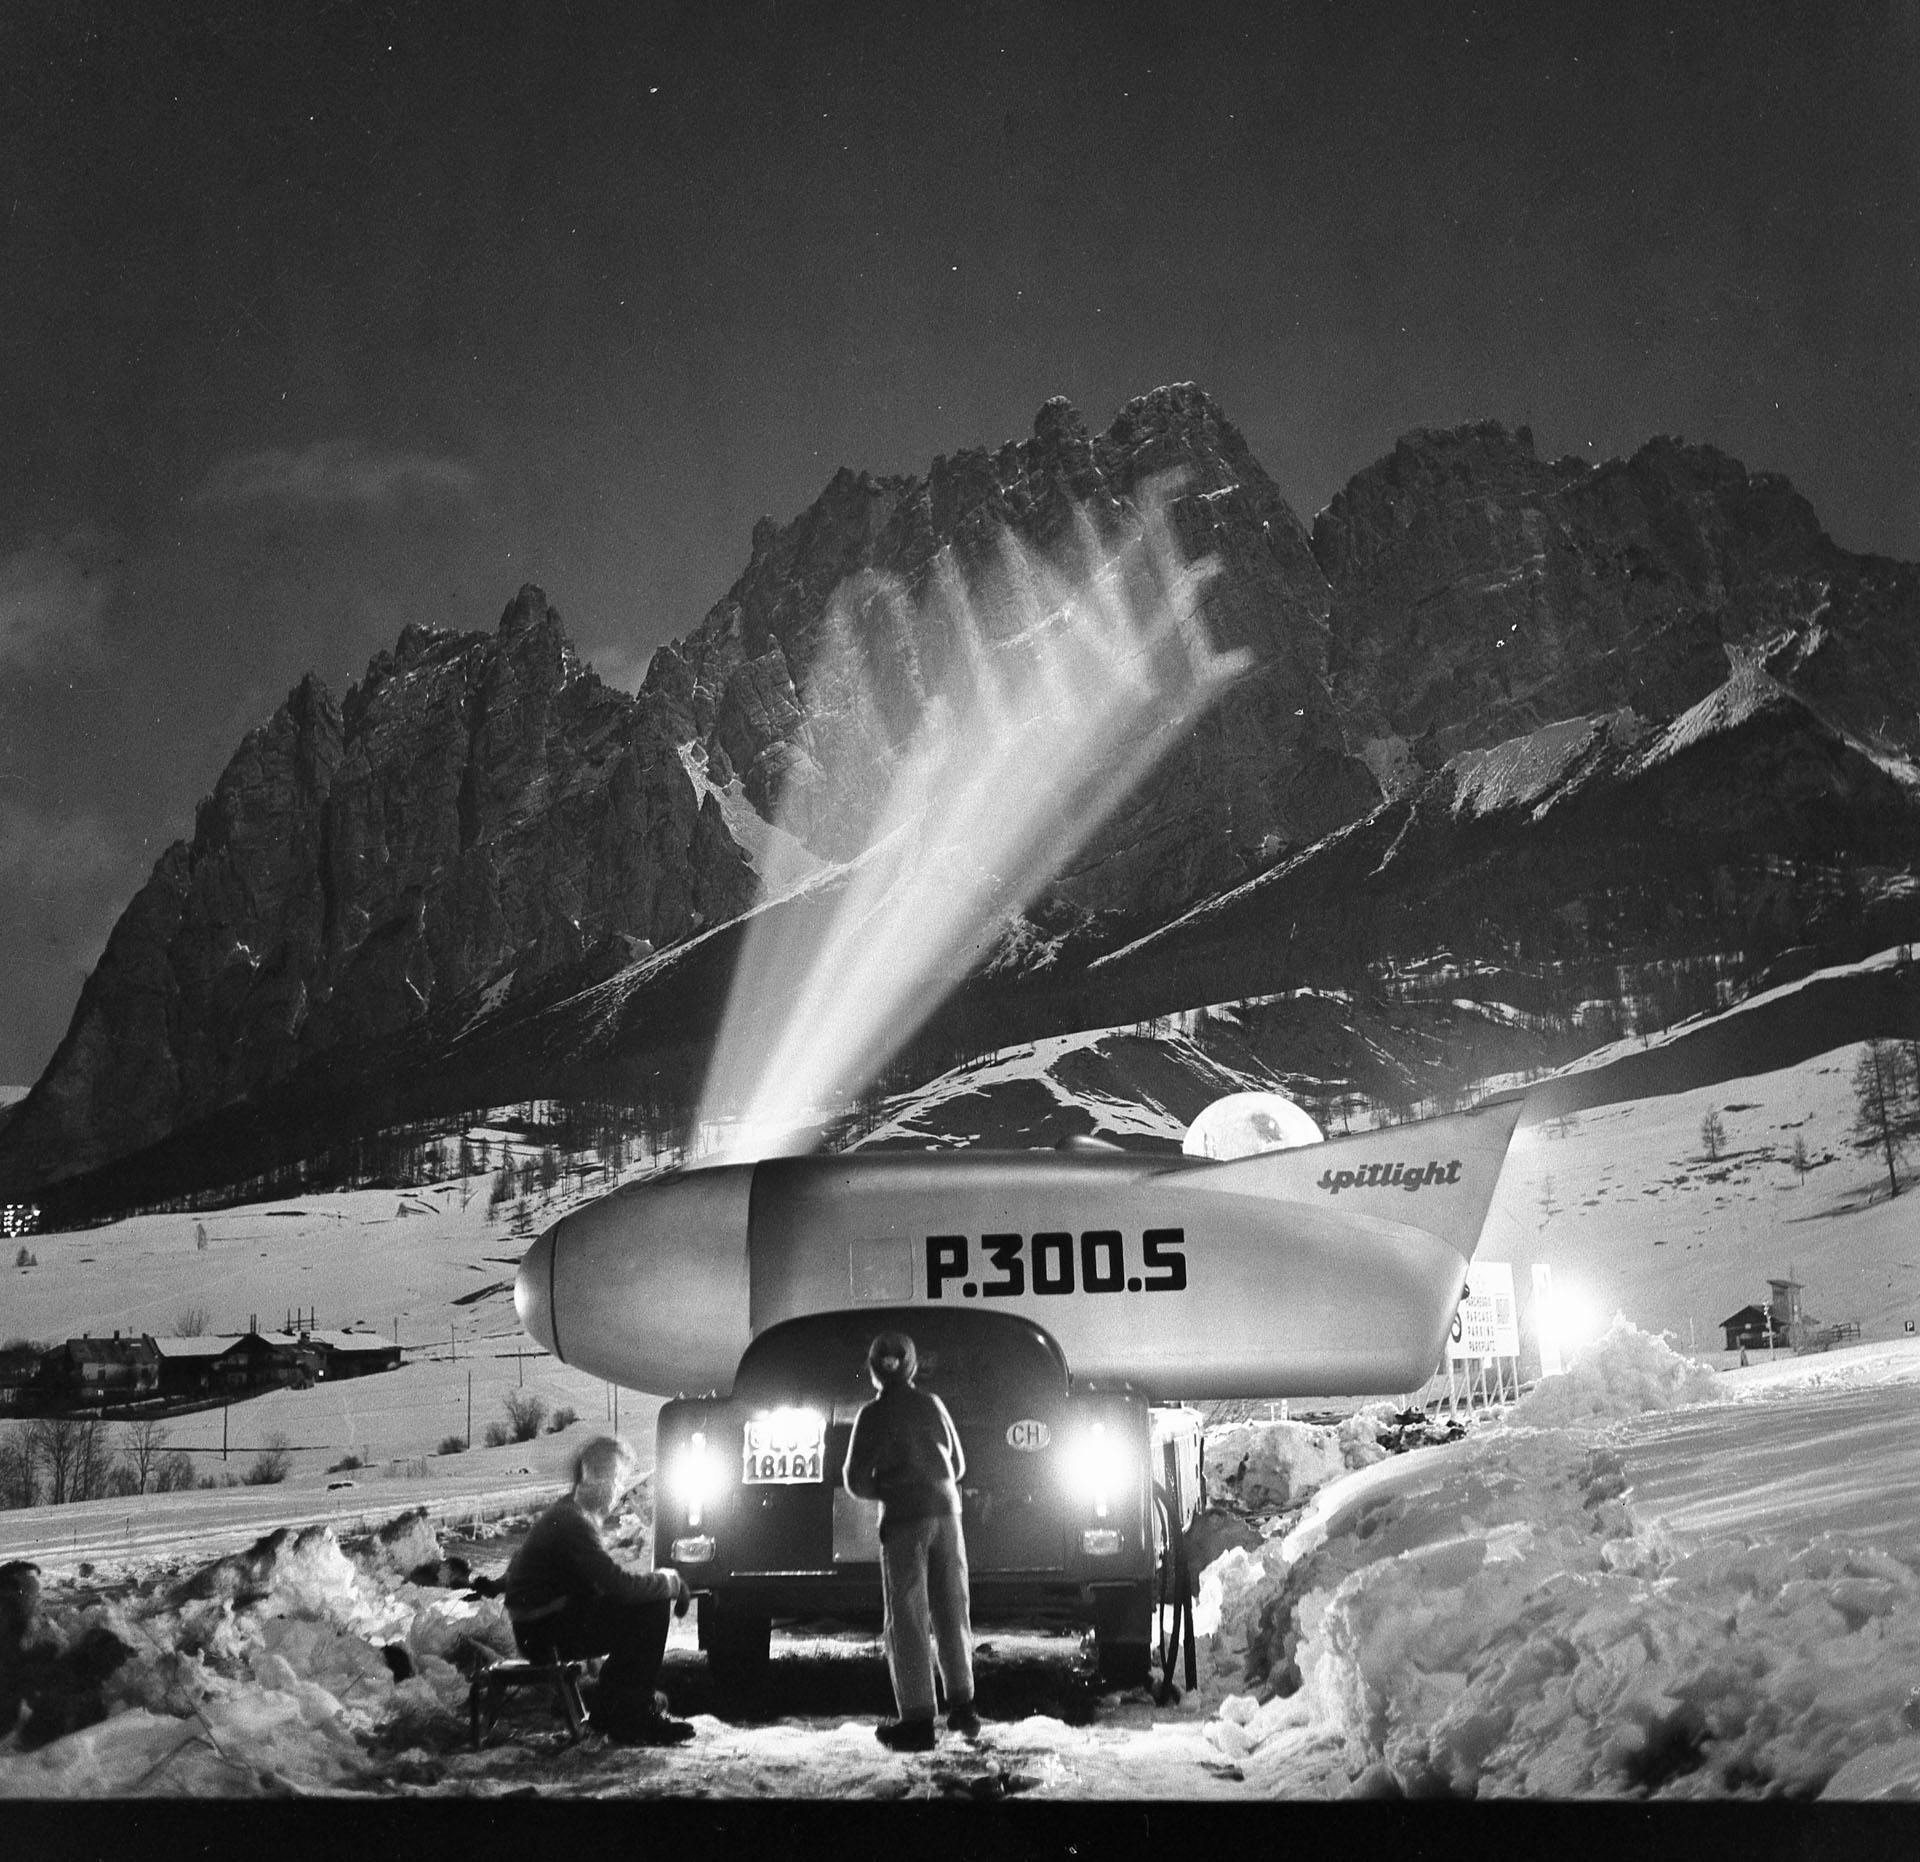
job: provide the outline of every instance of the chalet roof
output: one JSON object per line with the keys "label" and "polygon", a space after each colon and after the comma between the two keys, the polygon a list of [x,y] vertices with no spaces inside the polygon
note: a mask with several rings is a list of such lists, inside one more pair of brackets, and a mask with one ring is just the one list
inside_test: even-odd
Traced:
{"label": "chalet roof", "polygon": [[374,1332],[356,1332],[310,1329],[303,1332],[278,1331],[268,1335],[275,1345],[294,1346],[306,1345],[347,1352],[391,1351],[397,1348],[391,1339]]}
{"label": "chalet roof", "polygon": [[1773,1317],[1770,1307],[1756,1304],[1750,1304],[1727,1318],[1717,1323],[1723,1327],[1765,1322]]}
{"label": "chalet roof", "polygon": [[229,1337],[192,1336],[155,1338],[154,1343],[162,1358],[178,1359],[209,1358],[223,1355],[236,1341]]}
{"label": "chalet roof", "polygon": [[63,1348],[71,1359],[85,1362],[118,1363],[132,1359],[152,1357],[156,1351],[155,1341],[144,1335],[100,1338],[88,1336],[66,1340]]}

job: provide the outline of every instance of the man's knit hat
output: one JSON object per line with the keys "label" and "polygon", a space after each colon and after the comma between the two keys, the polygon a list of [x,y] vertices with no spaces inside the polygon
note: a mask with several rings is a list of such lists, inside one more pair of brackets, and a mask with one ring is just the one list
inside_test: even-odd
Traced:
{"label": "man's knit hat", "polygon": [[900,1332],[884,1332],[874,1339],[868,1351],[868,1369],[875,1383],[883,1388],[909,1384],[917,1373],[917,1350],[911,1338]]}

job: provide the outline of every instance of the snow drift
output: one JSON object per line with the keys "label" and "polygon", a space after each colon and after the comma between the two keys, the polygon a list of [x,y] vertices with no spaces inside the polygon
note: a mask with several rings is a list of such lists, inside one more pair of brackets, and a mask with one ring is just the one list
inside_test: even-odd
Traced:
{"label": "snow drift", "polygon": [[[144,1586],[128,1597],[95,1596],[35,1609],[24,1627],[23,1652],[43,1675],[66,1673],[72,1685],[13,1703],[18,1722],[0,1744],[0,1796],[265,1795],[352,1787],[377,1775],[376,1745],[401,1746],[412,1728],[464,1711],[469,1671],[489,1655],[514,1652],[501,1602],[414,1581],[403,1573],[438,1561],[439,1547],[420,1512],[400,1516],[351,1558],[329,1528],[283,1529],[171,1586]],[[72,1673],[76,1651],[113,1647],[103,1676]]]}
{"label": "snow drift", "polygon": [[1565,1377],[1545,1381],[1503,1426],[1336,1484],[1285,1539],[1231,1552],[1203,1575],[1203,1597],[1220,1615],[1209,1649],[1217,1677],[1240,1671],[1207,1734],[1257,1789],[1364,1795],[1539,1796],[1920,1795],[1920,1561],[1821,1534],[1797,1549],[1732,1537],[1687,1541],[1632,1513],[1617,1440],[1622,1418],[1714,1399],[1719,1381],[1622,1321]]}

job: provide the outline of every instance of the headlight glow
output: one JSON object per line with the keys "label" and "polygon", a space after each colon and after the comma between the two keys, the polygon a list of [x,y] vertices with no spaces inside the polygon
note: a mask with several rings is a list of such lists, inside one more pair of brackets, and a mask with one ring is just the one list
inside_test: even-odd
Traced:
{"label": "headlight glow", "polygon": [[1066,1458],[1067,1477],[1072,1492],[1092,1506],[1096,1517],[1106,1518],[1110,1505],[1130,1488],[1132,1475],[1131,1461],[1125,1439],[1102,1422],[1091,1423],[1071,1439]]}
{"label": "headlight glow", "polygon": [[786,1406],[753,1418],[748,1425],[746,1440],[748,1451],[783,1453],[814,1448],[825,1441],[826,1417],[814,1409]]}
{"label": "headlight glow", "polygon": [[703,1508],[714,1498],[722,1483],[723,1473],[719,1457],[710,1451],[704,1432],[697,1431],[692,1434],[674,1466],[672,1485],[674,1496],[685,1510],[688,1526],[697,1528],[701,1525]]}

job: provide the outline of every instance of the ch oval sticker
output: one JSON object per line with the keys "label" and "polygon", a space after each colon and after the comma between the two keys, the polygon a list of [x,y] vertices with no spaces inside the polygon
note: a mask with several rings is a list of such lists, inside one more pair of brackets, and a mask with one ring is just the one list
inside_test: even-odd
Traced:
{"label": "ch oval sticker", "polygon": [[1050,1429],[1044,1421],[1033,1419],[1021,1419],[1010,1424],[1006,1432],[1006,1439],[1010,1446],[1017,1450],[1032,1452],[1045,1448],[1050,1440]]}

